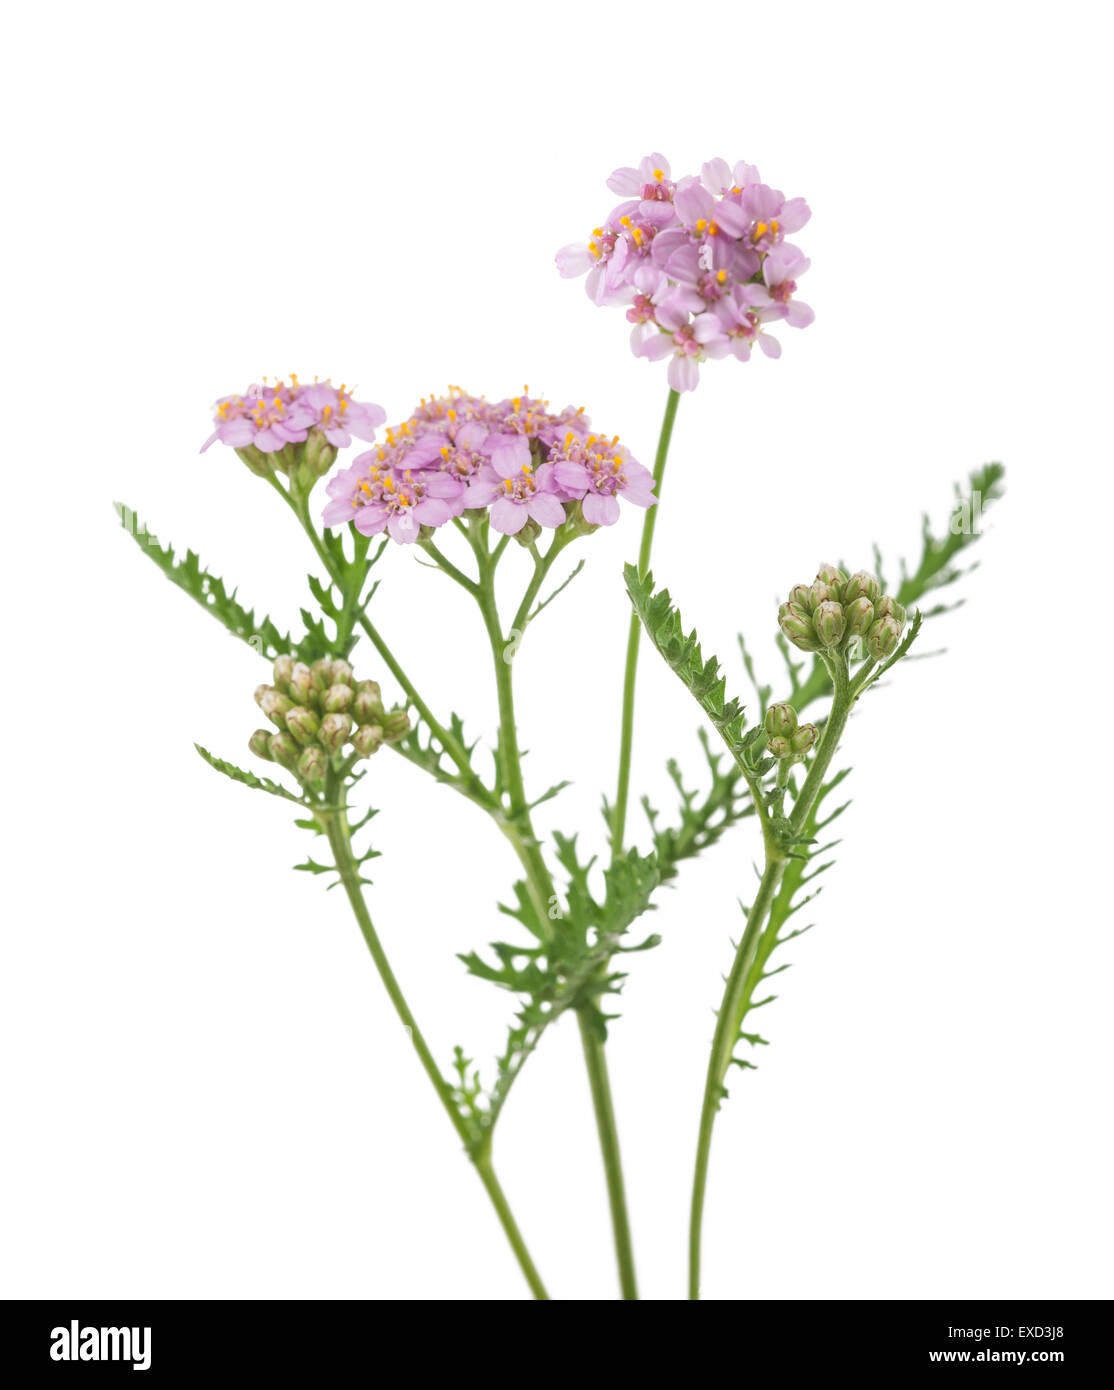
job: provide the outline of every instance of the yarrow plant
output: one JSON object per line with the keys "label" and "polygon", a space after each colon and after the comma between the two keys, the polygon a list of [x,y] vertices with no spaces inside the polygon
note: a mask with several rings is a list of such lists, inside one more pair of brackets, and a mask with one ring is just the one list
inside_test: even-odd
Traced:
{"label": "yarrow plant", "polygon": [[[830,799],[847,774],[836,762],[849,714],[909,652],[924,623],[948,609],[933,597],[963,574],[961,556],[979,535],[969,521],[998,497],[1003,469],[995,463],[973,473],[942,535],[925,524],[921,554],[891,586],[882,576],[880,552],[860,571],[825,562],[811,581],[789,587],[775,619],[785,687],[776,701],[740,638],[743,670],[755,693],[752,712],[727,690],[727,677],[650,572],[651,552],[680,392],[693,389],[703,360],[781,351],[768,326],[807,327],[813,312],[795,296],[808,261],[786,238],[809,220],[808,205],[763,183],[753,165],[712,159],[695,175],[676,177],[657,153],[612,175],[607,184],[623,200],[585,242],[557,254],[562,275],[584,274],[594,303],[625,305],[636,356],[669,360],[667,402],[651,473],[616,435],[592,427],[583,407],[557,409],[531,393],[492,399],[455,388],[423,399],[400,423],[386,427],[387,411],[326,380],[275,379],[219,399],[203,451],[220,442],[282,497],[313,548],[314,566],[299,636],[248,609],[190,551],[179,557],[121,507],[122,521],[165,575],[270,663],[255,699],[267,722],[246,739],[255,771],[198,748],[210,766],[235,782],[298,807],[296,825],[328,847],[297,866],[341,885],[393,1007],[489,1199],[534,1297],[550,1296],[493,1165],[493,1137],[513,1087],[549,1030],[570,1014],[579,1030],[600,1143],[622,1298],[639,1297],[606,1045],[628,956],[658,944],[637,925],[687,860],[754,827],[762,864],[719,1004],[703,1089],[690,1206],[689,1295],[699,1298],[704,1202],[714,1126],[732,1066],[748,1069],[763,1038],[746,1029],[763,996],[772,954],[802,933],[790,920],[816,893],[811,883],[831,866],[826,829],[846,808]],[[490,1069],[476,1066],[462,1047],[439,1061],[414,1015],[371,914],[365,866],[378,852],[359,838],[377,810],[363,802],[363,781],[388,752],[465,798],[513,846],[522,872],[502,910],[517,926],[511,938],[460,953],[465,969],[515,998],[505,1046]],[[536,620],[579,572],[584,559],[543,596],[552,567],[567,548],[631,517],[630,505],[643,517],[636,561],[623,571],[630,609],[624,670],[615,675],[619,751],[614,793],[605,803],[608,843],[601,864],[576,834],[540,835],[533,813],[566,786],[526,787],[513,682],[520,646]],[[379,623],[378,578],[407,560],[404,546],[469,595],[489,647],[496,699],[490,750],[407,673]],[[669,760],[679,805],[670,819],[644,797],[642,830],[628,834],[636,684],[642,636],[697,701],[706,771],[699,788]],[[356,440],[368,447],[339,462]],[[350,659],[360,643],[358,680]]]}

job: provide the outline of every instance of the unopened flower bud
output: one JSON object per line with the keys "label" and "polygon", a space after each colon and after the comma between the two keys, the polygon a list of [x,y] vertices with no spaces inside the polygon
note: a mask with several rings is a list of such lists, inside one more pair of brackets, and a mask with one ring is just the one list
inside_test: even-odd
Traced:
{"label": "unopened flower bud", "polygon": [[842,606],[836,602],[827,600],[820,603],[814,612],[812,622],[817,639],[823,647],[828,648],[838,645],[844,634],[846,624]]}
{"label": "unopened flower bud", "polygon": [[813,629],[811,619],[803,613],[796,604],[783,604],[779,612],[779,625],[786,638],[801,650],[809,652],[819,650]]}
{"label": "unopened flower bud", "polygon": [[382,705],[378,687],[373,691],[361,688],[366,685],[374,685],[374,682],[363,682],[355,694],[351,709],[354,718],[358,724],[376,723],[383,713]]}
{"label": "unopened flower bud", "polygon": [[875,620],[873,604],[867,596],[862,595],[844,606],[844,614],[846,621],[846,634],[851,637],[861,637],[866,635]]}
{"label": "unopened flower bud", "polygon": [[874,623],[866,636],[865,643],[870,656],[876,661],[881,661],[889,657],[897,648],[901,635],[901,626],[893,616],[886,616]]}
{"label": "unopened flower bud", "polygon": [[340,712],[328,713],[321,722],[318,737],[321,744],[332,752],[338,751],[346,741],[352,728],[352,719],[349,714]]}
{"label": "unopened flower bud", "polygon": [[314,683],[309,667],[298,661],[292,669],[287,681],[287,690],[291,697],[298,703],[304,703],[308,701],[311,692],[314,688]]}
{"label": "unopened flower bud", "polygon": [[332,684],[324,693],[322,700],[322,706],[325,711],[331,713],[345,711],[350,707],[355,697],[353,691],[350,686],[342,684]]}
{"label": "unopened flower bud", "polygon": [[324,691],[332,682],[332,660],[327,657],[314,662],[309,669],[315,686],[320,691]]}
{"label": "unopened flower bud", "polygon": [[877,580],[871,575],[864,571],[858,571],[850,577],[844,585],[842,591],[842,596],[844,604],[850,604],[861,597],[866,597],[872,604],[880,597],[881,590]]}
{"label": "unopened flower bud", "polygon": [[535,542],[540,535],[542,529],[539,523],[531,517],[528,517],[525,523],[514,536],[515,540],[524,547],[529,546]]}
{"label": "unopened flower bud", "polygon": [[385,716],[382,722],[384,737],[387,742],[394,742],[403,737],[410,729],[410,720],[405,710],[394,710]]}
{"label": "unopened flower bud", "polygon": [[888,595],[883,595],[875,606],[875,615],[877,620],[886,617],[892,617],[897,621],[899,628],[904,626],[907,617],[905,607]]}
{"label": "unopened flower bud", "polygon": [[771,737],[791,735],[797,727],[797,714],[791,705],[786,703],[778,703],[770,706],[766,713],[764,722],[766,731]]}
{"label": "unopened flower bud", "polygon": [[273,735],[269,730],[258,729],[254,732],[249,741],[249,747],[252,753],[266,761],[272,761],[273,757],[270,747],[270,741]]}
{"label": "unopened flower bud", "polygon": [[798,727],[791,737],[790,741],[793,753],[797,756],[803,756],[816,744],[819,734],[817,727],[811,723]]}
{"label": "unopened flower bud", "polygon": [[791,741],[788,737],[779,735],[770,738],[767,743],[767,750],[778,760],[792,756],[793,752]]}
{"label": "unopened flower bud", "polygon": [[304,706],[295,706],[286,713],[285,723],[287,728],[301,746],[308,745],[314,741],[320,728],[320,724],[315,713]]}
{"label": "unopened flower bud", "polygon": [[838,590],[834,590],[823,580],[819,578],[810,586],[807,608],[811,613],[815,613],[819,606],[825,602],[838,600]]}
{"label": "unopened flower bud", "polygon": [[825,583],[837,592],[835,596],[838,597],[838,591],[842,589],[847,580],[847,576],[837,567],[829,564],[822,564],[819,568],[816,579]]}
{"label": "unopened flower bud", "polygon": [[353,686],[353,670],[350,664],[342,659],[335,659],[332,664],[332,684]]}
{"label": "unopened flower bud", "polygon": [[301,749],[289,733],[281,732],[270,736],[269,748],[273,759],[284,767],[291,769],[295,768]]}
{"label": "unopened flower bud", "polygon": [[587,536],[599,529],[599,525],[588,521],[584,516],[583,511],[582,500],[577,500],[565,505],[568,529],[576,536]]}
{"label": "unopened flower bud", "polygon": [[296,661],[292,656],[284,654],[275,659],[273,670],[273,677],[276,687],[281,689],[285,687],[295,669]]}
{"label": "unopened flower bud", "polygon": [[797,605],[807,613],[811,611],[811,595],[809,586],[797,584],[791,589],[788,598],[789,603]]}
{"label": "unopened flower bud", "polygon": [[297,771],[302,778],[310,782],[316,782],[323,779],[328,766],[328,756],[319,746],[313,745],[304,749],[298,759],[297,764]]}
{"label": "unopened flower bud", "polygon": [[252,444],[236,448],[235,452],[254,474],[261,477],[266,477],[272,474],[274,467],[272,456],[265,453]]}
{"label": "unopened flower bud", "polygon": [[332,466],[337,456],[338,448],[330,443],[321,430],[311,429],[304,444],[304,457],[306,465],[315,477],[324,476]]}
{"label": "unopened flower bud", "polygon": [[352,737],[352,744],[361,757],[368,757],[375,753],[383,742],[383,730],[379,725],[369,724],[358,727]]}
{"label": "unopened flower bud", "polygon": [[289,697],[270,687],[260,687],[256,692],[256,699],[265,715],[280,729],[285,727],[285,716],[294,706]]}

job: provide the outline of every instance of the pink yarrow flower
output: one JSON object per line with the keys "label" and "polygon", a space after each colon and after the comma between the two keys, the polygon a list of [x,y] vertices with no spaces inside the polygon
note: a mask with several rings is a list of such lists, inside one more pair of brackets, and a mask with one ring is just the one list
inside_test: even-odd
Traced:
{"label": "pink yarrow flower", "polygon": [[252,385],[242,394],[219,399],[215,407],[214,430],[202,446],[203,453],[217,440],[235,449],[254,447],[264,454],[277,453],[290,444],[305,443],[311,429],[318,429],[334,448],[347,447],[353,435],[368,442],[374,441],[376,427],[385,422],[386,415],[381,406],[355,401],[345,387],[334,388],[327,382],[304,386],[292,375],[288,386],[282,378],[271,385]]}
{"label": "pink yarrow flower", "polygon": [[595,525],[609,525],[618,519],[620,496],[642,508],[654,504],[652,476],[616,441],[592,434],[582,408],[551,412],[549,402],[524,394],[492,403],[453,388],[447,396],[424,399],[408,420],[386,430],[384,441],[333,475],[326,488],[330,500],[322,515],[327,526],[352,523],[365,535],[385,533],[403,545],[463,514],[486,511],[492,528],[506,535],[517,535],[529,526],[553,530],[565,524],[578,502],[585,518]]}
{"label": "pink yarrow flower", "polygon": [[799,278],[810,266],[807,258],[784,238],[807,224],[810,214],[807,203],[764,184],[756,167],[740,160],[733,166],[718,158],[704,163],[699,176],[672,177],[668,160],[656,153],[635,166],[615,170],[607,187],[627,199],[611,212],[587,243],[570,244],[557,253],[558,270],[566,278],[587,274],[586,290],[596,304],[625,304],[633,354],[651,360],[668,359],[668,383],[677,392],[695,389],[704,359],[731,355],[747,361],[754,341],[771,357],[780,356],[780,347],[762,325],[775,319],[800,329],[814,321],[812,308],[794,298]]}

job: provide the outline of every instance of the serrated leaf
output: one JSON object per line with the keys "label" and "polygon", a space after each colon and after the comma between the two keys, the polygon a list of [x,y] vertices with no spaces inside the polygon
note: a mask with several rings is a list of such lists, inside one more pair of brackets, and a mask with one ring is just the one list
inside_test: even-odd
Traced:
{"label": "serrated leaf", "polygon": [[259,790],[303,806],[309,804],[303,796],[296,795],[283,786],[266,778],[261,778],[250,772],[217,757],[200,745],[195,743],[195,747],[202,758],[213,768],[232,780],[252,789]]}

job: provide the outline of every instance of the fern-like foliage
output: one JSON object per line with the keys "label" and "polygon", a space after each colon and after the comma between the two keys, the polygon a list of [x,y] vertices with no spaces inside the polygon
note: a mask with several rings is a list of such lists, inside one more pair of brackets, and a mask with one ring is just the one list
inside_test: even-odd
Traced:
{"label": "fern-like foliage", "polygon": [[760,1034],[746,1030],[746,1016],[774,1001],[776,994],[755,997],[765,982],[789,968],[789,962],[770,969],[770,959],[776,950],[812,928],[813,923],[785,930],[791,919],[817,896],[822,888],[809,886],[833,866],[834,860],[823,858],[834,850],[839,841],[818,842],[822,832],[840,816],[850,803],[846,802],[824,815],[824,805],[831,793],[849,774],[846,768],[824,784],[806,821],[804,829],[805,848],[789,860],[764,928],[758,938],[745,980],[740,1028],[736,1045],[743,1044],[747,1050],[733,1053],[732,1061],[742,1069],[756,1067],[748,1053],[768,1043]]}
{"label": "fern-like foliage", "polygon": [[330,655],[348,656],[354,643],[348,616],[371,596],[360,598],[359,593],[368,570],[382,556],[385,541],[372,558],[367,558],[367,538],[359,538],[356,558],[350,562],[344,555],[342,537],[326,532],[323,543],[343,581],[344,589],[338,596],[337,588],[309,575],[309,587],[322,612],[334,624],[334,634],[328,632],[324,619],[304,607],[300,612],[305,631],[298,640],[280,630],[268,616],[260,616],[237,601],[237,589],[229,590],[225,582],[202,565],[198,554],[188,549],[182,557],[170,545],[163,546],[131,509],[118,502],[115,506],[122,526],[162,573],[230,631],[269,661],[282,654],[291,654],[308,664]]}
{"label": "fern-like foliage", "polygon": [[283,634],[267,616],[256,617],[254,610],[245,608],[236,599],[236,590],[228,591],[224,581],[202,566],[198,555],[188,549],[184,557],[178,556],[170,545],[163,546],[131,509],[117,502],[115,507],[122,526],[142,550],[170,581],[185,592],[236,636],[247,643],[268,660],[295,649],[290,633]]}
{"label": "fern-like foliage", "polygon": [[515,883],[515,902],[499,910],[518,921],[530,935],[530,942],[491,942],[492,960],[473,952],[460,956],[470,973],[514,993],[520,1002],[503,1054],[497,1059],[495,1083],[485,1097],[474,1091],[469,1102],[469,1115],[486,1128],[493,1126],[517,1075],[547,1029],[570,1009],[577,1009],[601,1039],[606,1037],[607,1024],[616,1015],[605,1012],[604,1000],[619,991],[626,973],[613,968],[615,955],[652,948],[660,939],[654,934],[631,946],[626,939],[633,922],[651,907],[650,897],[661,879],[655,859],[630,849],[603,872],[604,896],[596,898],[589,881],[596,860],[581,861],[575,836],[555,835],[557,858],[567,876],[565,904],[547,905],[543,915],[524,882]]}
{"label": "fern-like foliage", "polygon": [[307,797],[296,794],[280,784],[267,778],[261,778],[254,774],[216,756],[200,745],[195,744],[198,753],[210,766],[227,777],[251,789],[259,790],[302,806],[307,806],[311,804]]}

